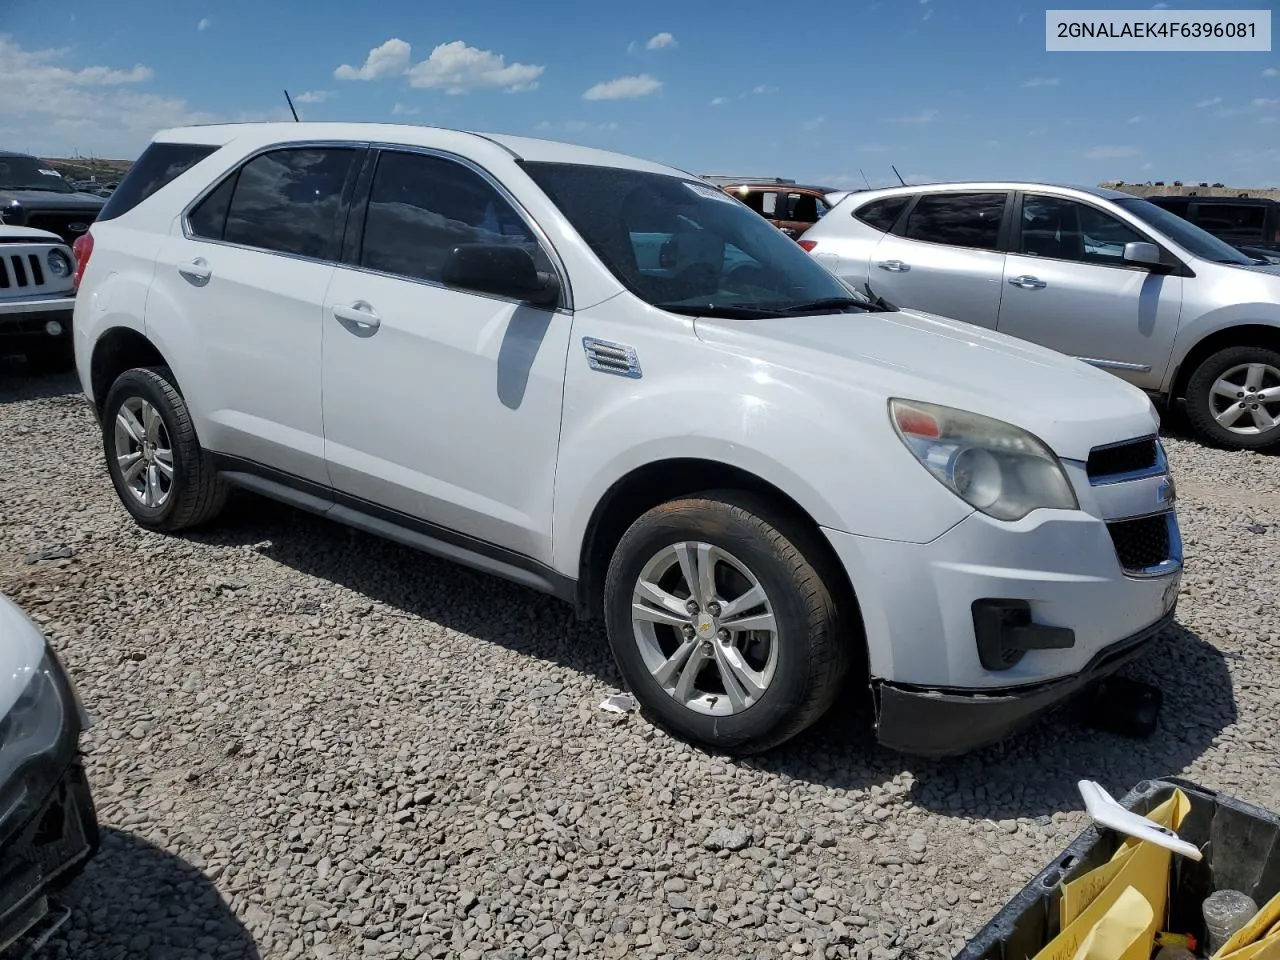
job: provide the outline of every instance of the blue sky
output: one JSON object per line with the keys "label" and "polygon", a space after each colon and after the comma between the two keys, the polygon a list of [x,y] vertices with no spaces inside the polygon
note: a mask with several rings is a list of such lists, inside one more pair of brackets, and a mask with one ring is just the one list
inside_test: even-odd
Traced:
{"label": "blue sky", "polygon": [[[401,120],[570,140],[669,162],[693,171],[779,175],[843,186],[892,181],[891,162],[910,180],[1006,176],[1093,183],[1103,179],[1213,181],[1245,186],[1280,185],[1280,55],[1269,53],[1049,53],[1044,50],[1044,7],[1015,0],[896,0],[786,4],[748,0],[725,6],[654,0],[625,4],[498,0],[443,4],[390,0],[356,3],[333,0],[117,0],[112,4],[0,0],[0,146],[54,155],[135,156],[156,128],[188,122],[288,118],[280,88],[289,87],[305,119]],[[1242,6],[1198,0],[1192,10]],[[1093,4],[1097,8],[1150,8],[1147,4]]]}

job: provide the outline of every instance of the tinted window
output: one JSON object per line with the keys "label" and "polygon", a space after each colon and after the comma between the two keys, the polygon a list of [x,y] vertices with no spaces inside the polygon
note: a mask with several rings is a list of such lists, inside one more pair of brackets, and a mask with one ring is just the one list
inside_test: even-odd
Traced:
{"label": "tinted window", "polygon": [[320,259],[336,259],[343,189],[359,151],[349,148],[296,148],[272,151],[254,158],[241,168],[231,200],[223,236],[226,241],[266,250]]}
{"label": "tinted window", "polygon": [[216,150],[216,146],[173,143],[151,143],[130,168],[97,217],[99,221],[109,220],[123,215]]}
{"label": "tinted window", "polygon": [[886,198],[874,201],[856,210],[853,214],[863,222],[882,232],[888,232],[896,222],[910,200],[910,196]]}
{"label": "tinted window", "polygon": [[754,316],[810,309],[814,301],[852,298],[854,294],[785,234],[714,187],[669,175],[593,165],[525,163],[524,168],[622,284],[648,302],[678,313]]}
{"label": "tinted window", "polygon": [[1123,263],[1124,248],[1127,243],[1148,241],[1146,237],[1116,218],[1090,205],[1063,198],[1040,195],[1026,195],[1023,202],[1020,252],[1028,255],[1115,265]]}
{"label": "tinted window", "polygon": [[1116,205],[1142,220],[1194,255],[1215,262],[1243,265],[1249,265],[1253,261],[1226,243],[1201,228],[1154,204],[1138,198],[1128,198],[1115,201]]}
{"label": "tinted window", "polygon": [[908,218],[905,234],[910,239],[970,248],[993,250],[997,248],[1006,195],[1002,193],[983,194],[972,193],[968,194],[927,194],[922,196]]}
{"label": "tinted window", "polygon": [[1188,213],[1189,201],[1184,199],[1170,199],[1161,198],[1150,201],[1182,217],[1186,217]]}
{"label": "tinted window", "polygon": [[506,243],[529,249],[539,270],[552,271],[552,265],[525,222],[490,183],[473,171],[453,161],[423,154],[388,152],[381,155],[373,181],[364,230],[360,264],[371,269],[417,279],[439,281],[446,258],[456,245],[473,243]]}
{"label": "tinted window", "polygon": [[1257,241],[1265,238],[1266,207],[1258,205],[1236,204],[1208,204],[1202,203],[1197,206],[1194,222],[1207,231],[1225,239],[1236,241]]}
{"label": "tinted window", "polygon": [[222,240],[225,228],[231,199],[236,183],[236,174],[232,174],[225,179],[192,210],[188,217],[188,224],[192,235],[205,239]]}
{"label": "tinted window", "polygon": [[0,155],[0,189],[31,190],[55,193],[74,193],[73,187],[59,173],[37,158],[24,155]]}
{"label": "tinted window", "polygon": [[783,219],[790,221],[808,223],[814,223],[826,213],[828,208],[825,202],[811,194],[790,193],[786,195],[787,211]]}

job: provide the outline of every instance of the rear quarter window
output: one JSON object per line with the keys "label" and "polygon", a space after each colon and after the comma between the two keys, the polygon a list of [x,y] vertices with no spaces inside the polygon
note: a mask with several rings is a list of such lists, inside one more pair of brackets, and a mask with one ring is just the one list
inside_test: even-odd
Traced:
{"label": "rear quarter window", "polygon": [[855,210],[854,215],[857,219],[881,232],[888,232],[894,225],[910,200],[910,196],[884,198],[871,202]]}
{"label": "rear quarter window", "polygon": [[123,215],[196,164],[216,151],[219,147],[203,144],[151,143],[131,167],[98,215],[97,221],[106,221]]}

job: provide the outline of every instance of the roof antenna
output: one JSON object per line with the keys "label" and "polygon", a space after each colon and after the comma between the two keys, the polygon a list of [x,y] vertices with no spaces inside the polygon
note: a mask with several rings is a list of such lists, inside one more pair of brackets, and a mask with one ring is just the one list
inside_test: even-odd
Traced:
{"label": "roof antenna", "polygon": [[891,168],[900,181],[901,185],[905,186],[907,185],[901,175],[897,170],[895,166],[891,164]]}
{"label": "roof antenna", "polygon": [[871,189],[871,186],[867,177],[864,171],[860,167],[859,172],[861,174],[868,189]]}
{"label": "roof antenna", "polygon": [[288,91],[285,88],[284,93],[294,120],[295,122],[299,122],[299,119]]}

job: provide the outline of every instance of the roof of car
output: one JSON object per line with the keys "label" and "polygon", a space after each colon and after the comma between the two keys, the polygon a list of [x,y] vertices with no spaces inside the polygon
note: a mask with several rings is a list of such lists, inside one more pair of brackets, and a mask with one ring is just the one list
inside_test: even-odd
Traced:
{"label": "roof of car", "polygon": [[920,192],[977,191],[1042,190],[1046,189],[1070,191],[1110,200],[1143,199],[1132,194],[1108,188],[1065,183],[1018,181],[937,181],[929,183],[902,185],[853,192],[838,202],[842,204],[856,202],[859,206],[874,199]]}
{"label": "roof of car", "polygon": [[429,125],[362,122],[318,122],[304,121],[195,125],[165,129],[154,136],[153,142],[187,142],[222,145],[238,139],[255,146],[304,141],[347,140],[441,148],[443,142],[459,143],[459,138],[471,138],[476,145],[497,146],[517,159],[535,162],[572,163],[662,173],[696,179],[695,175],[671,166],[609,151],[556,141],[501,134],[483,133]]}
{"label": "roof of car", "polygon": [[0,157],[12,157],[32,159],[32,155],[19,152],[11,151],[0,149]]}
{"label": "roof of car", "polygon": [[805,191],[823,194],[834,192],[834,188],[818,185],[787,182],[755,181],[747,181],[717,184],[726,189],[740,189],[744,187],[751,189],[784,191]]}

